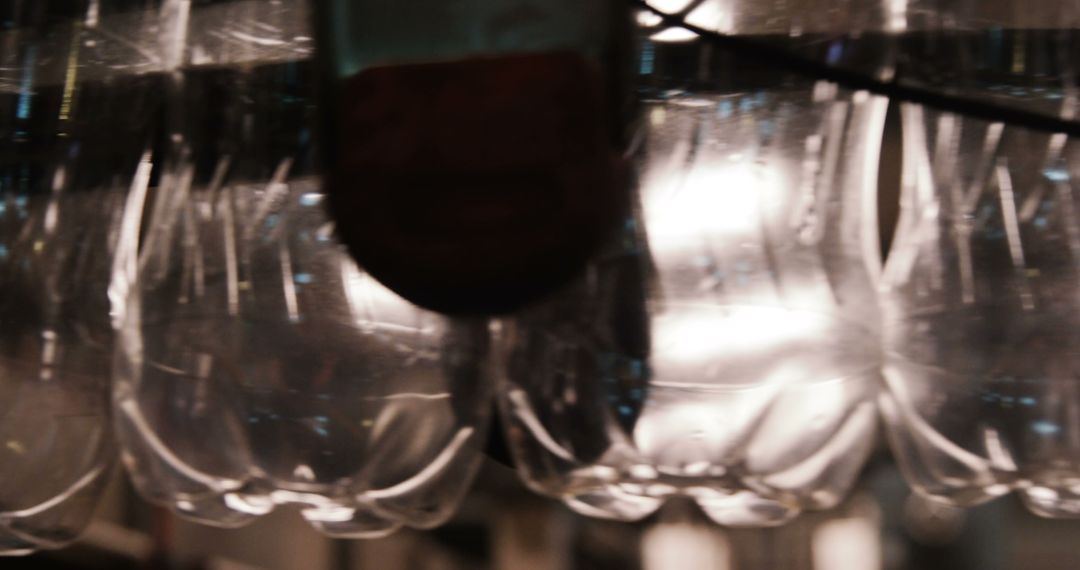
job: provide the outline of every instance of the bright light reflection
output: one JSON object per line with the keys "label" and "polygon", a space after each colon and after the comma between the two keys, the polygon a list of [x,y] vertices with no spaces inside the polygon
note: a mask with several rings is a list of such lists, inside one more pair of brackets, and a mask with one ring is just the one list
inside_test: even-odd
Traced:
{"label": "bright light reflection", "polygon": [[882,566],[882,546],[880,538],[880,531],[870,520],[862,518],[851,518],[829,521],[821,524],[816,530],[812,539],[814,570],[880,570]]}
{"label": "bright light reflection", "polygon": [[642,570],[668,570],[676,568],[683,570],[730,570],[732,566],[731,547],[725,535],[715,529],[685,524],[661,524],[649,529],[642,538]]}
{"label": "bright light reflection", "polygon": [[649,0],[648,4],[652,7],[660,11],[668,14],[672,14],[680,12],[690,5],[693,0]]}
{"label": "bright light reflection", "polygon": [[637,15],[637,23],[643,27],[653,27],[662,23],[663,19],[658,15],[654,13],[646,11],[640,11]]}
{"label": "bright light reflection", "polygon": [[691,306],[689,309],[662,315],[654,320],[654,337],[655,353],[665,361],[683,364],[707,362],[711,360],[722,360],[726,354],[741,354],[786,344],[793,341],[816,338],[827,331],[828,321],[817,314],[772,307],[734,307],[696,310]]}
{"label": "bright light reflection", "polygon": [[755,169],[753,164],[745,162],[726,162],[715,161],[711,164],[697,166],[689,174],[681,170],[674,171],[656,186],[668,191],[646,190],[645,216],[652,248],[660,257],[664,253],[693,247],[710,237],[726,237],[753,232],[759,227],[762,211],[761,196],[773,194],[778,182],[774,174]]}
{"label": "bright light reflection", "polygon": [[242,497],[235,493],[226,493],[223,497],[225,505],[231,510],[241,513],[253,516],[260,516],[268,514],[273,511],[274,507],[273,501],[250,496]]}
{"label": "bright light reflection", "polygon": [[684,28],[672,27],[656,33],[650,36],[650,39],[655,42],[664,43],[688,42],[697,39],[698,35],[694,32]]}
{"label": "bright light reflection", "polygon": [[694,26],[727,34],[733,33],[735,29],[731,7],[722,5],[729,3],[718,0],[713,0],[704,3],[689,13],[686,18],[686,23]]}
{"label": "bright light reflection", "polygon": [[634,441],[642,454],[654,463],[659,472],[677,476],[701,477],[712,469],[721,474],[726,468],[724,463],[747,435],[746,431],[764,411],[775,395],[775,390],[742,390],[728,394],[699,394],[687,395],[679,403],[660,402],[655,398],[649,402],[634,431]]}
{"label": "bright light reflection", "polygon": [[908,13],[908,0],[888,0],[888,15],[887,30],[890,32],[902,32],[908,29],[907,17]]}
{"label": "bright light reflection", "polygon": [[356,510],[354,509],[342,506],[328,506],[315,509],[305,509],[303,512],[305,518],[310,521],[325,523],[343,523],[352,521],[356,515]]}

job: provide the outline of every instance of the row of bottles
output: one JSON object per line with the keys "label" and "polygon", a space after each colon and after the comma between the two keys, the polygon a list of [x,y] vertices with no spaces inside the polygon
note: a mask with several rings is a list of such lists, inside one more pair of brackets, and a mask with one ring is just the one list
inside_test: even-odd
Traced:
{"label": "row of bottles", "polygon": [[[962,505],[1016,490],[1042,515],[1080,514],[1072,483],[1080,474],[1071,325],[1080,239],[1072,192],[1077,150],[1068,138],[904,104],[903,212],[885,269],[879,246],[877,171],[888,100],[773,67],[614,0],[432,4],[429,15],[381,1],[86,1],[79,8],[18,0],[0,14],[0,299],[0,550],[11,553],[65,544],[86,524],[116,451],[141,495],[195,521],[232,528],[288,504],[331,536],[358,538],[438,525],[452,514],[483,457],[494,403],[524,483],[588,516],[634,521],[652,514],[671,496],[691,497],[717,523],[734,526],[780,525],[806,509],[830,509],[844,497],[876,442],[879,407],[897,458],[916,490]],[[795,10],[783,3],[654,1],[649,5],[704,29],[748,35],[769,48],[886,78],[944,51],[997,43],[951,35],[960,4],[936,21],[919,2],[849,2],[845,9]],[[1005,81],[1040,110],[1073,106],[1072,74],[1062,62],[1027,83],[1016,56]],[[999,45],[1028,53],[1066,53],[1070,33],[1008,33]],[[937,77],[997,78],[980,62],[914,78],[931,89]]]}

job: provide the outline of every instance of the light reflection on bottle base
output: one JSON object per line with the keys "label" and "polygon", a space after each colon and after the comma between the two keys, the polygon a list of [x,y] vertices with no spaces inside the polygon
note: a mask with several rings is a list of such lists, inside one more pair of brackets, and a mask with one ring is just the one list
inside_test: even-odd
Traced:
{"label": "light reflection on bottle base", "polygon": [[1021,491],[1020,496],[1025,506],[1036,515],[1047,518],[1080,518],[1080,494],[1075,486],[1057,488],[1045,486],[1034,486]]}
{"label": "light reflection on bottle base", "polygon": [[[646,518],[670,498],[691,497],[716,523],[736,527],[773,527],[791,520],[805,509],[828,509],[839,503],[853,484],[874,444],[877,420],[875,400],[879,380],[875,336],[860,327],[826,315],[771,307],[671,305],[651,317],[655,356],[649,361],[650,377],[638,390],[607,382],[595,401],[582,400],[599,369],[607,352],[596,348],[587,336],[545,334],[527,325],[511,331],[518,350],[552,366],[517,369],[502,397],[504,414],[525,480],[538,492],[563,499],[573,510],[588,516],[628,521]],[[544,394],[554,391],[547,383],[564,381],[574,377],[575,413],[543,416]],[[610,402],[622,402],[626,391],[644,396],[630,431],[613,421],[614,414],[627,410],[623,405],[612,411]],[[577,426],[582,413],[607,418],[603,435],[592,425]],[[590,459],[576,449],[600,451]]]}
{"label": "light reflection on bottle base", "polygon": [[91,472],[66,491],[40,505],[12,513],[4,513],[0,518],[0,557],[25,556],[42,549],[56,549],[64,547],[74,542],[93,517],[98,499],[112,470],[106,466]]}
{"label": "light reflection on bottle base", "polygon": [[757,495],[751,492],[743,491],[728,494],[705,489],[706,493],[697,494],[696,501],[708,517],[718,524],[734,528],[756,528],[780,526],[789,522],[799,515],[802,511],[797,505],[769,499]]}
{"label": "light reflection on bottle base", "polygon": [[258,515],[235,508],[235,500],[230,501],[228,496],[209,496],[200,498],[168,500],[150,499],[155,503],[165,507],[171,507],[177,515],[189,521],[208,526],[227,529],[234,529],[243,527],[252,522]]}
{"label": "light reflection on bottle base", "polygon": [[[918,494],[957,507],[977,506],[1016,491],[1031,513],[1048,518],[1080,518],[1080,497],[1074,449],[1069,435],[1075,428],[1072,411],[1077,384],[1063,366],[1063,360],[1013,346],[1009,350],[986,347],[976,354],[994,355],[996,366],[988,371],[959,373],[892,354],[884,371],[885,387],[879,398],[892,451],[909,484]],[[940,347],[938,352],[949,357],[948,362],[980,362],[977,356],[969,356],[966,348],[957,348],[951,353]],[[1002,358],[1005,353],[1020,354],[1023,358]]]}
{"label": "light reflection on bottle base", "polygon": [[709,518],[718,524],[733,528],[763,528],[783,525],[797,517],[803,510],[796,505],[762,497],[750,491],[740,491],[731,493],[700,487],[661,498],[638,494],[628,493],[618,485],[612,485],[594,491],[563,497],[563,502],[574,511],[588,517],[628,522],[639,521],[653,514],[673,495],[690,497]]}
{"label": "light reflection on bottle base", "polygon": [[[142,496],[192,521],[222,528],[238,528],[282,506],[296,509],[315,528],[340,539],[381,537],[403,526],[424,529],[441,525],[452,516],[481,462],[486,436],[488,396],[480,330],[437,321],[428,328],[398,326],[380,319],[349,327],[310,317],[303,325],[320,331],[318,344],[302,343],[294,325],[262,321],[255,325],[237,320],[203,318],[174,320],[166,327],[146,325],[125,329],[114,386],[114,419],[129,475]],[[234,350],[210,352],[213,346],[231,346]],[[407,318],[416,310],[403,306]],[[243,330],[228,336],[220,331]],[[378,308],[395,308],[384,301]]]}
{"label": "light reflection on bottle base", "polygon": [[331,538],[338,539],[348,539],[353,540],[360,539],[367,540],[384,538],[393,534],[401,529],[403,525],[375,517],[371,517],[364,513],[359,515],[349,522],[318,522],[308,519],[309,523],[317,530]]}
{"label": "light reflection on bottle base", "polygon": [[614,485],[589,492],[565,496],[562,501],[571,509],[581,515],[596,518],[628,522],[634,522],[644,519],[656,511],[663,504],[663,500],[657,498],[626,493]]}

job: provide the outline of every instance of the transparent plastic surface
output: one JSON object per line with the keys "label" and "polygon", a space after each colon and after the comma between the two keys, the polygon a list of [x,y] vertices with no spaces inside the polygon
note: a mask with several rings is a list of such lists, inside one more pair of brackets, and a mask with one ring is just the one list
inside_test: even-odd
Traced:
{"label": "transparent plastic surface", "polygon": [[905,16],[895,49],[897,77],[903,83],[1001,106],[1070,119],[1075,118],[1075,103],[1062,103],[1076,96],[1076,69],[1073,61],[1080,48],[1080,4],[1048,0],[1024,1],[970,2],[963,0],[903,0]]}
{"label": "transparent plastic surface", "polygon": [[879,258],[876,218],[876,172],[886,101],[793,77],[717,51],[698,39],[655,35],[644,43],[640,65],[644,125],[641,144],[628,158],[637,169],[638,189],[624,227],[578,282],[552,299],[501,322],[497,341],[503,374],[500,397],[505,426],[523,478],[535,491],[562,498],[577,513],[632,521],[651,514],[671,495],[692,497],[715,522],[735,526],[766,526],[784,523],[805,508],[831,508],[846,494],[874,442],[880,357],[875,283]]}
{"label": "transparent plastic surface", "polygon": [[1074,488],[1080,477],[1078,353],[1076,290],[1080,234],[1075,203],[1076,145],[1063,136],[1030,132],[1020,128],[981,122],[909,106],[904,108],[905,180],[902,217],[884,281],[886,305],[887,391],[883,401],[895,453],[915,489],[959,505],[976,504],[1018,488],[1034,512],[1051,516],[1080,514]]}
{"label": "transparent plastic surface", "polygon": [[[114,386],[116,424],[126,466],[141,495],[188,518],[214,526],[239,526],[282,505],[294,505],[313,526],[334,537],[379,537],[404,525],[427,528],[446,521],[467,489],[485,446],[490,402],[487,323],[479,320],[454,320],[420,310],[383,288],[357,267],[335,237],[315,167],[313,76],[308,36],[289,28],[307,17],[302,3],[249,2],[209,6],[164,7],[161,20],[178,44],[165,86],[168,138],[160,181],[150,194],[139,256],[118,265],[113,292],[126,298]],[[207,18],[200,10],[228,11],[227,30],[257,30],[259,34],[231,33],[229,42],[183,23]]]}
{"label": "transparent plastic surface", "polygon": [[[978,2],[967,0],[882,0],[873,4],[858,0],[826,0],[741,2],[729,0],[646,0],[647,4],[664,13],[679,17],[699,29],[755,39],[783,37],[771,47],[792,56],[935,94],[959,97],[1019,110],[1055,115],[1061,110],[1060,102],[1075,86],[1075,74],[1071,64],[1078,50],[1077,30],[1080,26],[1080,5],[1054,0],[1007,0]],[[659,38],[686,39],[696,34],[676,28],[664,28],[659,17],[646,12],[639,17]]]}
{"label": "transparent plastic surface", "polygon": [[[911,105],[903,105],[904,175],[901,218],[883,282],[885,308],[886,386],[882,401],[893,451],[915,489],[956,505],[974,505],[1017,489],[1033,512],[1048,516],[1080,516],[1076,485],[1080,458],[1077,387],[1076,288],[1079,246],[1075,202],[1076,146],[1067,136],[1026,130],[1022,125],[989,122]],[[922,83],[1067,119],[1075,118],[1077,85],[1074,57],[1080,41],[1074,29],[1078,14],[1075,3],[996,2],[998,15],[989,18],[976,4],[951,1],[918,16],[926,31],[900,47]]]}
{"label": "transparent plastic surface", "polygon": [[140,161],[149,139],[149,126],[157,106],[154,81],[138,76],[110,71],[102,54],[118,47],[118,43],[100,34],[81,3],[39,3],[15,1],[0,7],[0,168],[0,554],[24,554],[40,548],[58,548],[74,540],[90,520],[115,457],[108,408],[113,335],[109,319],[108,284],[119,225],[128,188],[139,181]]}

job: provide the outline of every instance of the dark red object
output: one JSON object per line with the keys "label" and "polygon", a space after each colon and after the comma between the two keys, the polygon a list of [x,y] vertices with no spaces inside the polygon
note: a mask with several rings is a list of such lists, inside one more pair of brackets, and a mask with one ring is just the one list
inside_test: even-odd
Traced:
{"label": "dark red object", "polygon": [[476,58],[459,61],[388,66],[368,69],[339,83],[328,183],[331,209],[340,235],[357,261],[374,277],[405,298],[421,306],[451,314],[488,314],[509,312],[556,289],[580,271],[623,212],[619,155],[608,127],[607,90],[600,68],[574,52]]}

